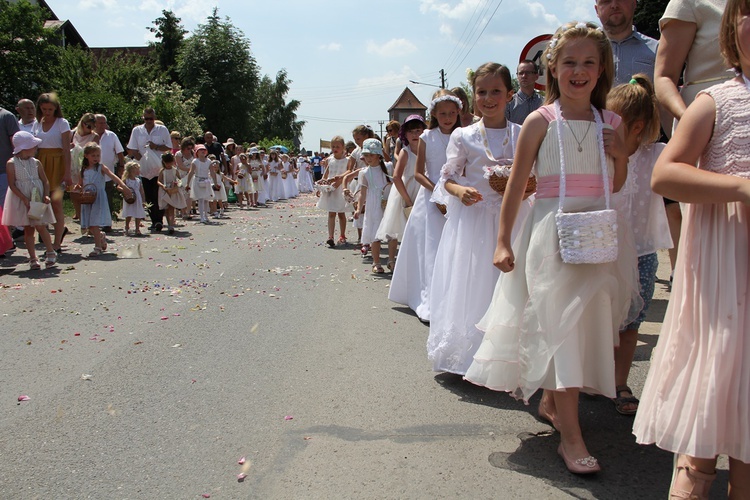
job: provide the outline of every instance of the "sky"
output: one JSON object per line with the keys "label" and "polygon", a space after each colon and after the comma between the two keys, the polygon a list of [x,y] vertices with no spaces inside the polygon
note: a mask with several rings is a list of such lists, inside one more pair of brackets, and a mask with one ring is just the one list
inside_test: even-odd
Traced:
{"label": "sky", "polygon": [[[351,139],[351,130],[359,124],[369,124],[379,135],[388,119],[388,110],[407,85],[426,106],[440,83],[440,70],[444,68],[448,87],[457,86],[466,79],[466,70],[490,61],[508,65],[514,74],[523,47],[536,36],[551,33],[562,23],[573,20],[597,21],[593,0],[384,0],[378,2],[358,2],[350,0],[279,0],[275,1],[203,0],[46,0],[58,18],[70,20],[90,47],[143,46],[154,39],[148,29],[163,10],[172,10],[189,32],[203,23],[216,6],[222,19],[226,17],[246,35],[261,73],[274,77],[279,70],[286,69],[292,83],[288,99],[299,99],[298,118],[307,122],[303,130],[302,146],[311,151],[319,150],[319,140],[330,140],[335,134]],[[233,138],[248,143],[259,138]]]}

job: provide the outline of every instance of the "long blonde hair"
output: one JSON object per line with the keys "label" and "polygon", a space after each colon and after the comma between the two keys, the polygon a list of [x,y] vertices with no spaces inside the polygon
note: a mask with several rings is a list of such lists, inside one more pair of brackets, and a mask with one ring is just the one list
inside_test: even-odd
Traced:
{"label": "long blonde hair", "polygon": [[136,161],[129,161],[125,164],[123,173],[121,177],[123,181],[130,179],[130,174],[133,170],[135,168],[139,168],[140,166],[138,162]]}
{"label": "long blonde hair", "polygon": [[[84,113],[80,119],[77,126],[76,130],[77,134],[81,137],[85,137],[93,132],[96,119],[94,113]],[[84,128],[84,126],[87,122],[91,124],[93,128],[89,129]]]}

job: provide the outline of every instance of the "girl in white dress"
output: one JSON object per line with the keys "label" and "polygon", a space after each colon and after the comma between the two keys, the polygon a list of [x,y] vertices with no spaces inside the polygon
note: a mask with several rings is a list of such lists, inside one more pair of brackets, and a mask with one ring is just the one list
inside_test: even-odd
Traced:
{"label": "girl in white dress", "polygon": [[299,171],[297,181],[298,190],[302,193],[309,193],[313,191],[313,181],[311,169],[311,166],[306,156],[303,156],[298,159],[298,165]]}
{"label": "girl in white dress", "polygon": [[334,234],[336,220],[338,216],[340,235],[338,245],[346,244],[346,212],[349,208],[343,193],[343,179],[347,172],[348,160],[344,153],[345,142],[342,136],[336,136],[331,139],[331,155],[324,162],[324,171],[322,179],[326,181],[330,180],[334,189],[326,192],[318,191],[319,200],[316,208],[328,212],[328,239],[325,243],[331,248],[335,247]]}
{"label": "girl in white dress", "polygon": [[263,184],[263,177],[266,175],[264,163],[258,149],[255,147],[251,147],[248,152],[249,156],[249,163],[252,180],[255,188],[255,192],[252,196],[252,206],[256,207],[260,204],[265,205],[267,198],[267,194]]}
{"label": "girl in white dress", "polygon": [[[35,231],[38,231],[47,250],[45,264],[47,268],[55,265],[57,254],[54,249],[51,238],[46,226],[55,222],[55,218],[50,203],[50,186],[48,182],[41,162],[34,157],[38,146],[42,141],[26,131],[15,132],[12,138],[13,152],[14,156],[6,163],[6,171],[8,179],[8,187],[2,214],[2,225],[7,226],[23,227],[25,244],[29,255],[30,270],[39,270],[41,266],[35,252]],[[46,205],[39,217],[29,217],[29,211],[32,201],[40,202]]]}
{"label": "girl in white dress", "polygon": [[238,183],[235,190],[236,190],[238,198],[238,204],[242,207],[242,199],[245,199],[247,208],[258,205],[253,201],[253,197],[256,195],[255,184],[251,174],[251,168],[246,154],[241,152],[238,156],[240,161],[236,167],[235,173]]}
{"label": "girl in white dress", "polygon": [[[500,273],[492,264],[502,196],[491,188],[485,176],[485,168],[507,163],[514,158],[520,126],[505,120],[505,108],[512,95],[511,79],[508,67],[495,63],[488,63],[478,68],[472,80],[476,101],[476,109],[482,113],[483,119],[464,128],[458,128],[452,133],[447,149],[447,160],[433,194],[432,199],[446,205],[448,216],[437,251],[430,293],[431,298],[430,329],[427,345],[428,357],[433,362],[433,370],[465,374],[484,335],[475,325],[486,311]],[[529,204],[525,203],[525,214],[530,210]]]}
{"label": "girl in white dress", "polygon": [[285,195],[286,199],[292,199],[297,197],[299,193],[296,184],[296,180],[294,177],[294,170],[292,162],[287,154],[281,154],[282,170],[282,183],[284,187]]}
{"label": "girl in white dress", "polygon": [[394,169],[393,188],[390,192],[384,215],[376,237],[379,241],[388,241],[388,267],[392,272],[395,267],[395,261],[398,242],[401,240],[407,221],[420,186],[415,178],[418,144],[419,138],[426,128],[424,120],[420,115],[410,115],[404,122],[399,131],[402,145]]}
{"label": "girl in white dress", "polygon": [[208,224],[209,202],[214,199],[214,193],[210,176],[210,168],[211,164],[207,157],[208,153],[205,145],[200,144],[195,147],[196,158],[193,159],[190,170],[188,174],[188,188],[192,199],[197,201],[200,219],[200,223]]}
{"label": "girl in white dress", "polygon": [[[361,158],[363,142],[367,139],[374,138],[374,131],[369,127],[365,125],[360,125],[353,129],[352,134],[353,140],[356,146],[354,150],[348,155],[349,161],[347,168],[351,175],[351,182],[348,175],[345,185],[350,191],[351,195],[358,199],[359,187],[359,171],[367,166],[363,159]],[[364,218],[358,218],[354,217],[353,226],[358,230],[358,244],[362,245],[361,249],[363,257],[369,251],[369,245],[365,245],[362,239],[362,230],[364,222]]]}
{"label": "girl in white dress", "polygon": [[187,179],[191,164],[194,157],[195,140],[191,137],[184,137],[180,144],[180,150],[175,155],[176,166],[179,171],[180,177],[180,189],[183,193],[186,203],[186,208],[182,210],[182,218],[185,220],[192,220],[191,212],[193,208],[193,202],[189,193]]}
{"label": "girl in white dress", "polygon": [[[86,144],[90,142],[94,142],[98,143],[100,139],[98,134],[94,132],[95,120],[95,115],[92,113],[85,113],[79,121],[71,140],[71,177],[74,184],[79,184],[83,157],[83,150]],[[74,215],[73,220],[80,220],[81,205],[77,198],[73,198],[72,201],[74,208]]]}
{"label": "girl in white dress", "polygon": [[282,181],[281,173],[283,166],[276,151],[272,150],[268,156],[267,167],[269,176],[268,181],[268,199],[274,202],[285,198],[284,187]]}
{"label": "girl in white dress", "polygon": [[123,202],[122,215],[125,219],[125,236],[129,234],[131,220],[135,218],[135,229],[134,234],[139,237],[142,236],[141,228],[141,224],[147,215],[143,206],[145,198],[145,194],[143,188],[140,176],[140,164],[136,161],[130,161],[125,164],[122,179],[134,195],[135,202],[131,203]]}
{"label": "girl in white dress", "polygon": [[391,184],[390,175],[382,157],[382,143],[376,139],[366,139],[362,146],[362,156],[367,166],[359,172],[359,180],[360,190],[357,211],[354,215],[355,219],[363,218],[362,243],[371,247],[373,262],[372,272],[376,274],[383,274],[384,270],[380,262],[380,242],[376,237],[376,233],[383,216],[383,191]]}
{"label": "girl in white dress", "polygon": [[440,171],[447,159],[446,150],[452,131],[459,126],[458,117],[463,103],[450,91],[442,89],[436,92],[428,108],[430,118],[429,129],[420,136],[417,155],[415,180],[421,185],[406,226],[399,250],[399,254],[389,290],[389,300],[408,306],[416,313],[420,320],[426,322],[430,321],[429,293],[437,250],[446,219],[436,204],[430,201],[433,190],[440,177]]}
{"label": "girl in white dress", "polygon": [[162,168],[158,176],[157,182],[159,187],[158,201],[160,210],[165,210],[168,226],[168,234],[174,234],[175,218],[175,209],[182,209],[186,207],[186,201],[182,192],[179,188],[180,179],[179,172],[175,166],[174,156],[170,153],[164,153],[161,158]]}
{"label": "girl in white dress", "polygon": [[[595,264],[566,263],[561,256],[556,215],[560,213],[599,211],[606,207],[606,191],[618,191],[626,180],[628,155],[623,147],[619,116],[604,110],[614,71],[611,45],[603,31],[593,23],[570,23],[558,29],[541,58],[547,65],[547,103],[526,118],[503,201],[494,263],[503,273],[486,314],[479,325],[486,333],[465,378],[494,390],[507,391],[526,401],[540,388],[544,390],[538,413],[560,431],[561,441],[558,451],[570,473],[591,474],[601,470],[596,459],[590,455],[582,436],[578,418],[579,390],[615,397],[613,352],[621,325],[628,319],[632,300],[639,300],[635,248],[630,244],[624,221],[617,223],[618,258],[611,262]],[[514,243],[517,216],[532,167],[539,182],[533,208]],[[565,185],[562,207],[560,195]]]}

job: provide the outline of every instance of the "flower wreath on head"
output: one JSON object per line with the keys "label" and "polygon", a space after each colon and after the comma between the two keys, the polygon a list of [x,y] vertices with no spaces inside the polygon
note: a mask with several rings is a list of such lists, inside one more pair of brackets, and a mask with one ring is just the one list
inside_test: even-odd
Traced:
{"label": "flower wreath on head", "polygon": [[463,110],[463,106],[461,101],[458,97],[451,95],[444,95],[439,97],[432,100],[429,105],[427,111],[428,116],[432,114],[432,112],[439,102],[452,101],[457,104],[459,111]]}
{"label": "flower wreath on head", "polygon": [[603,31],[601,27],[598,26],[594,28],[590,26],[584,22],[579,22],[572,27],[567,26],[563,27],[560,35],[556,35],[550,40],[549,45],[550,51],[547,52],[546,58],[551,61],[552,57],[551,50],[554,50],[559,40],[561,34],[565,32],[569,29],[594,29],[599,31]]}

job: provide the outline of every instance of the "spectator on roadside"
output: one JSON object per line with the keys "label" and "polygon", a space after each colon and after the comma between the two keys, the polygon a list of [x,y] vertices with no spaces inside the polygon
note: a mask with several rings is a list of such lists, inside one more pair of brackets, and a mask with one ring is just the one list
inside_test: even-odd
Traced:
{"label": "spectator on roadside", "polygon": [[538,77],[539,71],[536,65],[533,61],[527,59],[522,61],[518,65],[516,74],[519,84],[519,90],[514,94],[512,99],[506,107],[505,114],[506,119],[514,123],[522,124],[528,115],[543,104],[544,99],[535,89],[535,84]]}
{"label": "spectator on roadside", "polygon": [[313,173],[314,181],[316,182],[322,179],[322,159],[318,152],[314,152],[311,162],[313,169]]}
{"label": "spectator on roadside", "polygon": [[224,147],[216,138],[212,132],[208,131],[204,133],[205,145],[207,149],[209,155],[214,155],[216,159],[220,162],[221,169],[222,172],[226,172],[226,162],[224,156]]}
{"label": "spectator on roadside", "polygon": [[16,106],[16,111],[19,117],[19,130],[32,133],[33,127],[36,122],[36,108],[34,102],[29,99],[23,99],[19,100]]}
{"label": "spectator on roadside", "polygon": [[[125,162],[124,149],[117,135],[108,128],[107,117],[102,114],[95,114],[95,131],[99,136],[99,144],[101,148],[101,163],[106,166],[119,177],[122,178],[123,169]],[[116,189],[111,179],[106,177],[106,192],[110,208],[114,207],[114,193]],[[106,226],[102,229],[105,233],[111,231],[111,226]],[[116,214],[113,214],[113,219],[117,220]]]}
{"label": "spectator on roadside", "polygon": [[0,107],[0,208],[4,203],[8,186],[6,170],[6,163],[13,155],[13,151],[12,138],[15,133],[19,131],[19,124],[14,115],[4,108]]}
{"label": "spectator on roadside", "polygon": [[[144,124],[133,127],[127,146],[129,155],[141,163],[141,173],[142,183],[146,197],[146,202],[150,204],[149,213],[152,224],[148,229],[159,232],[163,227],[163,211],[159,209],[158,198],[158,175],[161,168],[161,155],[171,150],[171,138],[167,127],[156,123],[156,114],[154,108],[144,108],[143,115]],[[158,161],[151,162],[147,165],[142,160],[147,151],[154,151],[158,157]]]}
{"label": "spectator on roadside", "polygon": [[395,159],[397,158],[400,147],[400,141],[399,137],[400,125],[399,121],[395,120],[391,120],[386,126],[387,135],[383,145],[383,155],[386,162],[391,161],[395,163]]}
{"label": "spectator on roadside", "polygon": [[171,146],[170,151],[173,155],[180,151],[180,146],[182,138],[181,133],[177,131],[170,132],[171,142]]}

